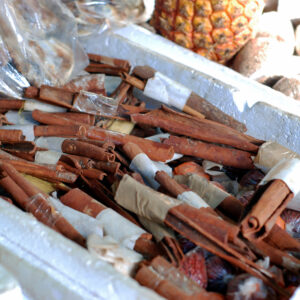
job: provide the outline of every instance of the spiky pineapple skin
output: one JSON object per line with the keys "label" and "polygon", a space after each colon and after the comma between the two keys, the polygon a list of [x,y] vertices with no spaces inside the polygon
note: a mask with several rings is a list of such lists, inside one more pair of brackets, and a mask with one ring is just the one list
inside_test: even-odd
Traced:
{"label": "spiky pineapple skin", "polygon": [[197,53],[220,63],[224,63],[234,56],[241,48],[253,35],[258,19],[262,12],[264,4],[264,0],[156,0],[155,10],[152,22],[157,31],[165,37],[184,47],[192,50]]}

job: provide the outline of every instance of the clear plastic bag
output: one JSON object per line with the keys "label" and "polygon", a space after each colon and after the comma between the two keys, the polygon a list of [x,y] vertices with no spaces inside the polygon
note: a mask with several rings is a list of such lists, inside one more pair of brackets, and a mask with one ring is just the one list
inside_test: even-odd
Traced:
{"label": "clear plastic bag", "polygon": [[[111,26],[111,21],[119,24],[136,23],[143,23],[150,19],[154,9],[155,1],[153,0],[99,0],[94,1],[90,0],[61,0],[72,12],[77,20],[80,37],[90,36],[92,34],[102,32]],[[114,24],[115,27],[118,24]]]}
{"label": "clear plastic bag", "polygon": [[77,39],[77,31],[76,20],[67,8],[58,0],[2,0],[0,3],[0,60],[1,69],[0,74],[0,92],[13,97],[21,97],[23,88],[31,84],[37,86],[44,84],[49,85],[63,85],[85,68],[88,63],[88,59],[81,47]]}

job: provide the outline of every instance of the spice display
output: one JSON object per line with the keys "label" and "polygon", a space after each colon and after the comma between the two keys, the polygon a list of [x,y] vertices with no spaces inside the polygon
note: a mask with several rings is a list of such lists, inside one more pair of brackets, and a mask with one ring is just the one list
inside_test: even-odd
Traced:
{"label": "spice display", "polygon": [[[300,171],[299,156],[291,151],[286,151],[279,145],[250,137],[233,121],[228,124],[226,115],[217,114],[224,122],[214,120],[202,110],[200,116],[189,110],[176,111],[166,105],[153,109],[135,95],[134,88],[145,90],[146,79],[138,76],[136,70],[131,73],[129,62],[89,53],[90,64],[86,71],[93,74],[81,75],[62,87],[41,86],[24,88],[26,100],[2,99],[0,105],[4,121],[0,129],[0,184],[4,200],[31,214],[38,220],[81,246],[101,260],[110,264],[119,272],[168,299],[256,299],[287,299],[292,293],[289,285],[282,279],[285,273],[299,276],[299,213],[289,207],[300,207],[298,200],[299,185],[295,179]],[[12,111],[19,111],[21,118],[24,113],[30,114],[29,124],[23,125],[11,120]],[[112,71],[121,80],[113,92],[105,90],[106,82],[111,80]],[[32,98],[45,105],[21,111]],[[49,110],[48,104],[65,110]]]}

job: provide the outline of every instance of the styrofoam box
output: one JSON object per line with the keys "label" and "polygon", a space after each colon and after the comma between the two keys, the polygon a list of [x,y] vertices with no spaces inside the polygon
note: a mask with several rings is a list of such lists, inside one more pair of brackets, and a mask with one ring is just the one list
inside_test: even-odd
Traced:
{"label": "styrofoam box", "polygon": [[139,65],[148,65],[175,80],[183,84],[230,115],[246,124],[248,129],[247,133],[257,138],[275,141],[295,151],[300,153],[300,103],[268,87],[249,79],[226,67],[208,60],[162,37],[136,25],[130,25],[119,29],[109,31],[85,41],[84,46],[88,52],[129,60],[133,67]]}

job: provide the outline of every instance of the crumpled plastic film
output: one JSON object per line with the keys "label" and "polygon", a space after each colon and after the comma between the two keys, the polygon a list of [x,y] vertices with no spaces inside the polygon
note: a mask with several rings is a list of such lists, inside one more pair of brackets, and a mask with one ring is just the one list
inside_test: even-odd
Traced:
{"label": "crumpled plastic film", "polygon": [[27,200],[25,211],[32,213],[37,219],[46,225],[53,228],[58,219],[61,217],[61,214],[56,210],[54,206],[51,205],[42,193],[38,193]]}
{"label": "crumpled plastic film", "polygon": [[73,104],[73,108],[81,112],[97,115],[106,116],[115,116],[117,113],[118,105],[118,101],[112,98],[106,97],[102,95],[97,94],[84,91],[80,91],[79,95],[76,97]]}
{"label": "crumpled plastic film", "polygon": [[63,85],[88,65],[88,59],[77,39],[77,28],[75,19],[69,10],[58,0],[1,0],[0,5],[0,63],[1,67],[0,74],[0,92],[13,97],[21,98],[23,88],[29,86],[29,83],[38,86],[43,84],[50,85]]}
{"label": "crumpled plastic film", "polygon": [[88,37],[93,34],[101,33],[102,32],[109,28],[124,24],[133,23],[143,23],[150,19],[154,9],[155,1],[153,0],[100,0],[96,1],[88,0],[61,0],[73,13],[77,21],[80,38]]}

